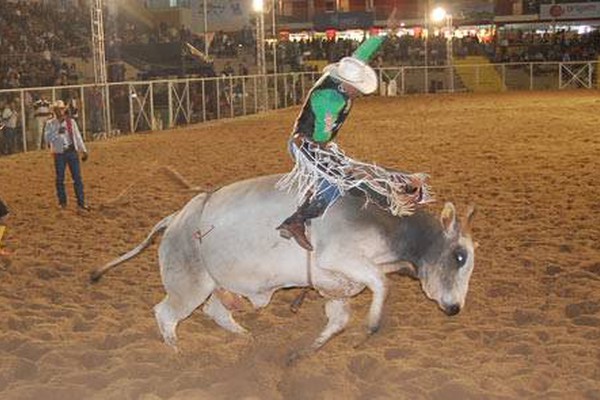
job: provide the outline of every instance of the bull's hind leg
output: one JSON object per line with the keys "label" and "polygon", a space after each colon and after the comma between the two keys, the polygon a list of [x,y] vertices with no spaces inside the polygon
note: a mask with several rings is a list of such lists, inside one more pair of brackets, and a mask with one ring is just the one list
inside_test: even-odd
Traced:
{"label": "bull's hind leg", "polygon": [[203,311],[221,327],[233,333],[246,333],[247,331],[235,321],[229,309],[225,307],[216,294],[212,294],[204,306]]}
{"label": "bull's hind leg", "polygon": [[206,271],[202,271],[199,275],[197,279],[181,279],[174,282],[165,283],[165,287],[167,294],[163,300],[154,307],[155,315],[159,328],[165,342],[176,349],[176,344],[177,340],[176,331],[177,324],[182,320],[189,316],[196,308],[206,300],[216,287],[215,283]]}

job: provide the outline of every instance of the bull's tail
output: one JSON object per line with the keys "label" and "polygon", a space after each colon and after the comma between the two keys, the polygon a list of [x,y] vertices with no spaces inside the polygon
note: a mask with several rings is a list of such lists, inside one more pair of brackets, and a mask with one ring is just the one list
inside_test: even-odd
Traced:
{"label": "bull's tail", "polygon": [[148,235],[138,246],[121,256],[104,265],[93,270],[90,275],[91,282],[94,283],[100,279],[104,273],[116,266],[136,256],[144,250],[152,241],[154,236],[161,231],[167,228],[177,214],[179,212],[175,212],[165,218],[155,225]]}

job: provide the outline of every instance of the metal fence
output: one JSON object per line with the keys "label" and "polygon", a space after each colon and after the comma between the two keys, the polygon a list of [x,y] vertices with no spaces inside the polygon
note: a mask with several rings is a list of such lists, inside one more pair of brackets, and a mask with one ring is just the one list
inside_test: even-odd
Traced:
{"label": "metal fence", "polygon": [[[77,119],[85,140],[100,140],[126,133],[161,130],[213,120],[247,115],[301,104],[320,73],[312,72],[211,78],[196,78],[110,83],[104,86],[86,85],[0,90],[0,114],[4,111],[5,104],[10,103],[19,117],[14,139],[7,139],[3,129],[0,135],[0,155],[44,148],[42,133],[44,120],[35,116],[33,105],[35,100],[42,97],[51,102],[60,99],[66,102],[73,101],[79,110]],[[587,89],[600,89],[598,61],[590,62],[488,64],[424,67],[404,67],[379,69],[380,89],[377,94],[383,96],[396,96],[422,94],[489,91]]]}

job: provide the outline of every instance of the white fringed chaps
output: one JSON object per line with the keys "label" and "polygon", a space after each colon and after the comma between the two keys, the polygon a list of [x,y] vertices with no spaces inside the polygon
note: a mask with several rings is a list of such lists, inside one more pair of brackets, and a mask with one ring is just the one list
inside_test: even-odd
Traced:
{"label": "white fringed chaps", "polygon": [[[373,192],[387,200],[387,209],[391,214],[399,216],[409,215],[413,212],[416,205],[433,201],[429,186],[425,183],[428,177],[425,173],[408,174],[357,161],[347,156],[335,143],[330,142],[325,147],[306,141],[302,147],[307,146],[305,151],[295,143],[291,143],[290,147],[295,163],[293,169],[276,184],[279,189],[295,193],[299,205],[303,203],[310,194],[311,198],[320,194],[316,190],[319,186],[319,182],[323,179],[338,188],[342,196],[351,189],[358,189],[363,193],[366,200],[365,204],[372,203],[382,206],[381,202],[373,199]],[[407,193],[407,189],[416,187],[421,189]]]}

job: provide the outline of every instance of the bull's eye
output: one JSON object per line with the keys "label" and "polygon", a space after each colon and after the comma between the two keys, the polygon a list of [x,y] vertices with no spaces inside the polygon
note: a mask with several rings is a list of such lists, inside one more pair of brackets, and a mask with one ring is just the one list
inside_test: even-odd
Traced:
{"label": "bull's eye", "polygon": [[465,265],[467,258],[467,254],[465,250],[461,248],[454,250],[454,258],[459,268]]}

